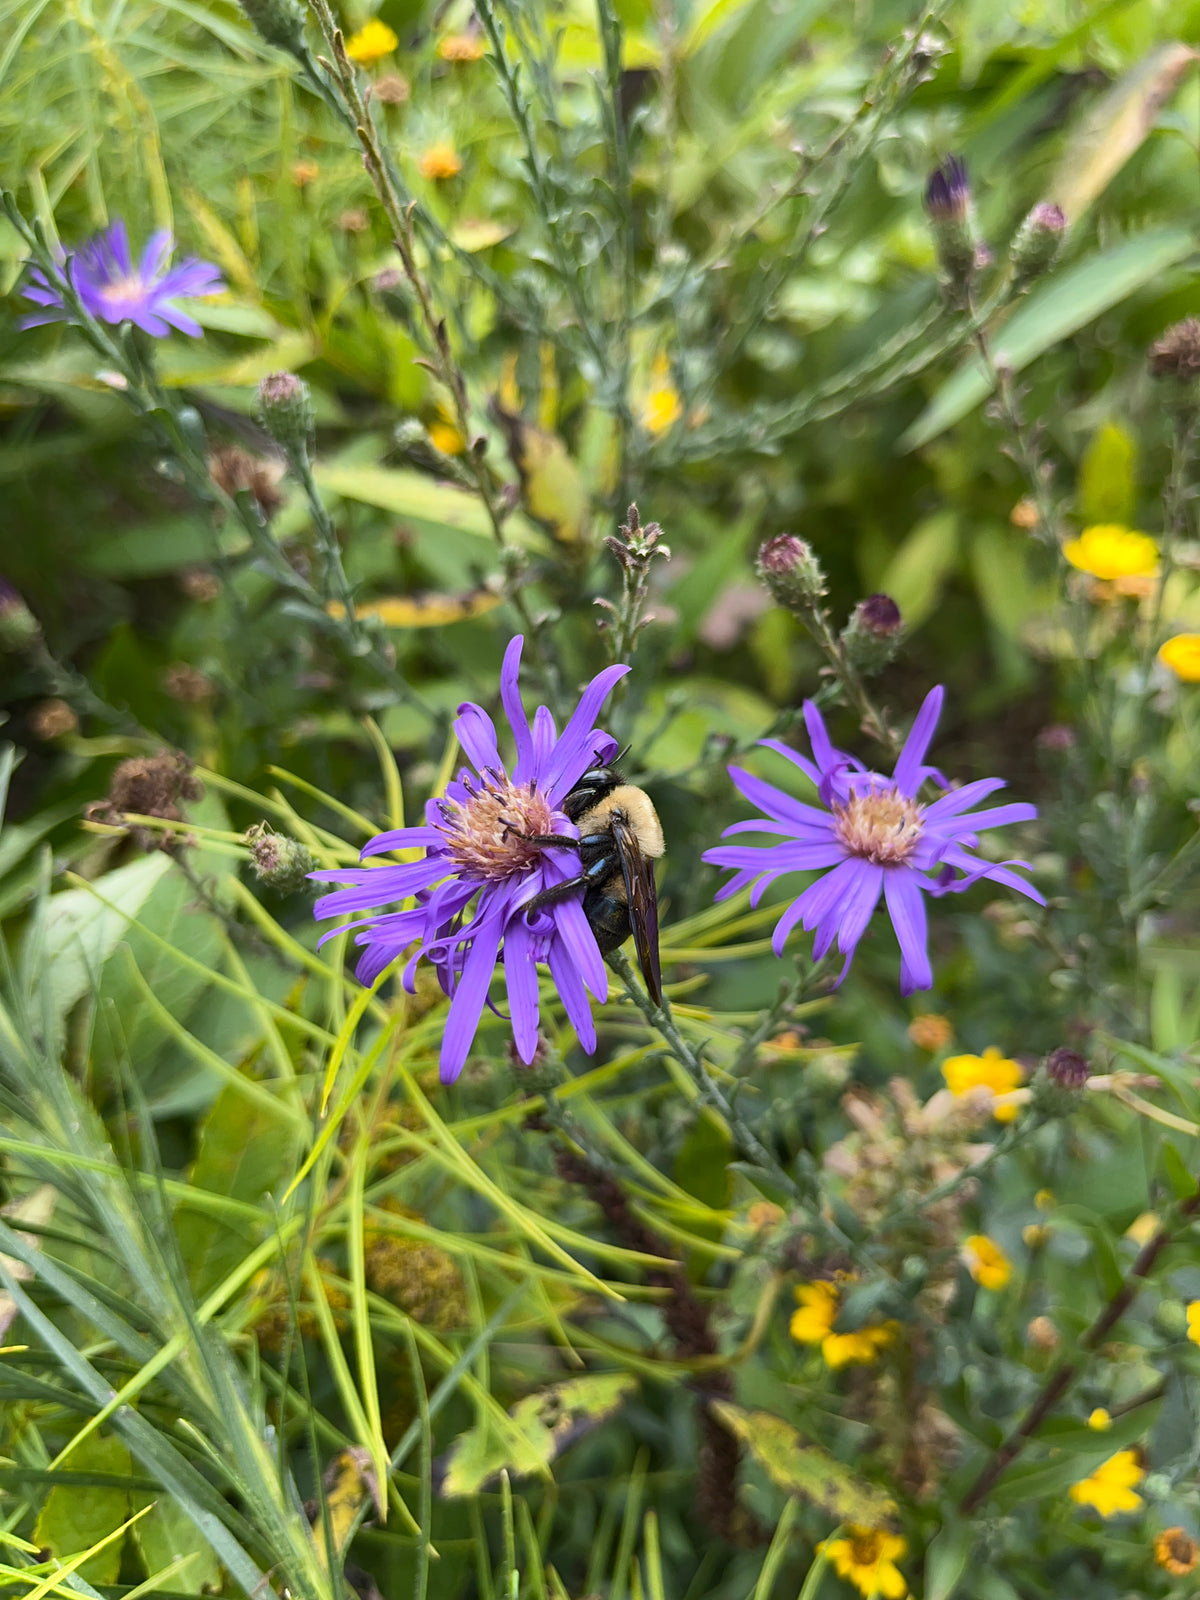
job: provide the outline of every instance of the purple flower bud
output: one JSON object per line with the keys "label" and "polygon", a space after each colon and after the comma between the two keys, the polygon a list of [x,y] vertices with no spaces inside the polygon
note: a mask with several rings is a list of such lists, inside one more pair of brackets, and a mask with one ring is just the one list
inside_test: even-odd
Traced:
{"label": "purple flower bud", "polygon": [[1011,251],[1015,290],[1020,293],[1054,265],[1062,251],[1067,231],[1067,220],[1061,208],[1054,204],[1044,202],[1035,206],[1022,222],[1013,240]]}
{"label": "purple flower bud", "polygon": [[1047,1056],[1044,1066],[1048,1076],[1058,1087],[1072,1091],[1082,1090],[1090,1075],[1090,1068],[1086,1059],[1078,1053],[1066,1047],[1058,1047]]}
{"label": "purple flower bud", "polygon": [[1035,741],[1038,749],[1051,754],[1063,754],[1075,748],[1077,741],[1074,730],[1067,724],[1055,723],[1044,726],[1038,733]]}
{"label": "purple flower bud", "polygon": [[1171,379],[1183,384],[1190,384],[1200,378],[1200,318],[1189,317],[1169,327],[1164,334],[1152,347],[1149,358],[1149,366],[1152,376],[1162,379]]}
{"label": "purple flower bud", "polygon": [[314,414],[311,393],[307,384],[295,374],[284,371],[267,375],[259,384],[257,394],[260,419],[264,428],[290,455],[306,453],[314,424]]}
{"label": "purple flower bud", "polygon": [[965,222],[969,214],[972,196],[965,164],[960,157],[949,158],[934,170],[928,181],[925,193],[925,209],[934,222]]}
{"label": "purple flower bud", "polygon": [[864,674],[879,672],[894,655],[901,641],[903,621],[900,609],[890,596],[878,592],[859,602],[842,634],[842,644],[851,665]]}
{"label": "purple flower bud", "polygon": [[790,534],[779,534],[766,541],[759,550],[756,567],[759,576],[779,605],[791,610],[808,611],[827,591],[825,575],[810,545],[800,537]]}

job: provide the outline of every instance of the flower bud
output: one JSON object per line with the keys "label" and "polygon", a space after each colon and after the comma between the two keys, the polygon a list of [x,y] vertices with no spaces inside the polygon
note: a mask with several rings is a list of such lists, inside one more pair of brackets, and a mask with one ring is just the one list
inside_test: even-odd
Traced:
{"label": "flower bud", "polygon": [[1059,1047],[1049,1054],[1044,1063],[1044,1068],[1047,1074],[1059,1087],[1072,1091],[1082,1090],[1090,1075],[1090,1068],[1086,1059],[1078,1053],[1066,1047]]}
{"label": "flower bud", "polygon": [[780,534],[766,541],[759,550],[756,565],[758,575],[779,605],[802,614],[809,611],[827,593],[827,583],[821,566],[809,544],[795,535]]}
{"label": "flower bud", "polygon": [[889,596],[880,593],[869,596],[857,604],[840,638],[849,664],[866,676],[880,671],[895,655],[903,636],[903,620],[899,607]]}
{"label": "flower bud", "polygon": [[251,827],[244,836],[244,843],[249,847],[251,862],[257,879],[279,894],[292,894],[305,886],[309,874],[318,868],[318,862],[306,846],[288,836],[276,833],[263,822]]}
{"label": "flower bud", "polygon": [[306,456],[314,424],[314,413],[311,395],[307,382],[287,371],[270,374],[260,382],[257,393],[260,419],[264,428],[289,456]]}
{"label": "flower bud", "polygon": [[1189,317],[1169,327],[1161,338],[1152,346],[1149,358],[1149,369],[1153,377],[1190,385],[1200,378],[1200,317]]}
{"label": "flower bud", "polygon": [[925,193],[925,208],[930,219],[938,259],[949,288],[960,298],[969,286],[980,264],[979,247],[975,235],[972,197],[965,165],[959,157],[951,157],[935,170],[928,181]]}
{"label": "flower bud", "polygon": [[22,654],[38,641],[41,632],[39,624],[19,593],[4,579],[0,577],[0,653]]}
{"label": "flower bud", "polygon": [[1055,1350],[1061,1341],[1060,1335],[1054,1322],[1048,1316],[1042,1315],[1032,1318],[1026,1329],[1026,1336],[1029,1343],[1036,1349],[1043,1351]]}
{"label": "flower bud", "polygon": [[1010,254],[1014,277],[1014,292],[1021,293],[1055,264],[1065,243],[1067,230],[1067,219],[1059,206],[1049,203],[1040,203],[1033,208],[1020,225],[1012,242]]}
{"label": "flower bud", "polygon": [[255,30],[264,41],[295,54],[302,48],[306,9],[296,0],[240,0],[243,12]]}

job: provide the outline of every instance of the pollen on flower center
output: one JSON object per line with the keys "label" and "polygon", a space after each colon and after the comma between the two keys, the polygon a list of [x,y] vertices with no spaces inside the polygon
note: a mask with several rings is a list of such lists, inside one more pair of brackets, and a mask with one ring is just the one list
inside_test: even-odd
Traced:
{"label": "pollen on flower center", "polygon": [[144,295],[146,291],[146,285],[141,277],[136,272],[113,279],[107,283],[100,285],[97,290],[98,297],[107,305],[115,306]]}
{"label": "pollen on flower center", "polygon": [[553,813],[548,799],[532,785],[516,785],[500,773],[492,773],[474,788],[465,804],[450,798],[441,803],[442,827],[447,836],[447,853],[461,869],[495,881],[530,870],[539,860],[543,849],[521,835],[545,835],[553,831]]}
{"label": "pollen on flower center", "polygon": [[850,854],[887,867],[908,861],[923,834],[922,807],[893,787],[884,790],[871,790],[864,794],[853,794],[845,805],[834,805],[835,829],[838,838]]}

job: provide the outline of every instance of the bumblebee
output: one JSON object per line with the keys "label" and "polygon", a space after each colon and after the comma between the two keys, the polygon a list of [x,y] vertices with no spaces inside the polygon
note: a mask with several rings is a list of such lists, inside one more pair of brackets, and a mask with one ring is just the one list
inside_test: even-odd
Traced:
{"label": "bumblebee", "polygon": [[583,888],[583,910],[603,955],[617,949],[632,933],[647,990],[657,1006],[662,1004],[656,889],[653,862],[664,854],[663,832],[653,804],[643,790],[627,783],[614,766],[600,766],[587,771],[560,804],[564,813],[579,828],[579,839],[555,835],[526,836],[529,842],[546,847],[568,848],[579,851],[580,874],[535,896],[527,910],[565,901]]}

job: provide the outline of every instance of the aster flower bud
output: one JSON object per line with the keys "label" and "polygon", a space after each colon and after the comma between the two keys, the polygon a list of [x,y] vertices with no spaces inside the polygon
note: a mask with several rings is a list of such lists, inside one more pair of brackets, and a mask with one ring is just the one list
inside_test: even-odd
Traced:
{"label": "aster flower bud", "polygon": [[4,579],[0,577],[0,653],[22,654],[39,640],[40,634],[39,624],[19,593]]}
{"label": "aster flower bud", "polygon": [[895,655],[903,636],[903,619],[898,605],[887,594],[878,593],[868,597],[857,604],[841,636],[842,645],[850,665],[863,674],[870,675],[881,670]]}
{"label": "aster flower bud", "polygon": [[972,196],[965,165],[959,157],[951,157],[934,170],[928,182],[925,193],[925,209],[930,219],[938,258],[949,289],[958,297],[962,296],[970,284],[980,263],[979,249],[975,234]]}
{"label": "aster flower bud", "polygon": [[260,37],[279,48],[295,53],[302,47],[305,16],[305,8],[294,0],[240,0],[243,12]]}
{"label": "aster flower bud", "polygon": [[793,534],[780,534],[766,541],[759,550],[756,565],[758,575],[779,605],[802,614],[809,611],[827,592],[827,580],[810,544]]}
{"label": "aster flower bud", "polygon": [[1152,346],[1149,357],[1149,369],[1153,377],[1190,385],[1200,378],[1200,317],[1189,317],[1169,327],[1161,338]]}
{"label": "aster flower bud", "polygon": [[294,893],[305,886],[309,874],[317,869],[319,863],[306,846],[291,837],[277,833],[264,822],[251,827],[244,836],[244,842],[249,849],[251,862],[257,879],[278,893],[286,895]]}
{"label": "aster flower bud", "polygon": [[1078,1053],[1066,1047],[1059,1047],[1050,1053],[1044,1064],[1045,1072],[1058,1086],[1073,1091],[1081,1090],[1090,1076],[1090,1068],[1086,1059]]}
{"label": "aster flower bud", "polygon": [[263,426],[275,441],[290,455],[306,455],[314,424],[314,411],[309,386],[295,374],[286,371],[270,374],[260,382],[257,393],[260,419]]}
{"label": "aster flower bud", "polygon": [[1067,221],[1061,208],[1052,203],[1040,203],[1033,208],[1020,225],[1012,242],[1010,255],[1014,277],[1014,292],[1023,292],[1055,264],[1066,241]]}

